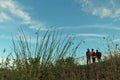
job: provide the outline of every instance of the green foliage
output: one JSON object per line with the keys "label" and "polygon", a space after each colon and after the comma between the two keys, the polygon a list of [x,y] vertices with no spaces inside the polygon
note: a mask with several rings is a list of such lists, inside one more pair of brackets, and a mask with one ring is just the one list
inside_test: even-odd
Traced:
{"label": "green foliage", "polygon": [[[68,37],[68,36],[63,39],[62,36],[59,36],[58,38],[58,33],[55,32],[51,33],[48,30],[41,39],[38,31],[36,35],[35,43],[31,43],[25,33],[22,31],[18,37],[18,41],[12,40],[13,44],[13,50],[15,54],[15,58],[13,61],[12,65],[9,65],[10,63],[9,55],[6,59],[5,63],[2,63],[3,67],[0,68],[0,80],[120,80],[120,62],[119,64],[120,58],[120,51],[119,47],[117,50],[111,52],[114,54],[110,54],[108,59],[105,58],[103,62],[96,63],[87,65],[79,65],[77,64],[74,56],[81,43],[81,42],[74,46],[71,44],[74,42],[74,38]],[[70,52],[71,54],[68,53]]]}

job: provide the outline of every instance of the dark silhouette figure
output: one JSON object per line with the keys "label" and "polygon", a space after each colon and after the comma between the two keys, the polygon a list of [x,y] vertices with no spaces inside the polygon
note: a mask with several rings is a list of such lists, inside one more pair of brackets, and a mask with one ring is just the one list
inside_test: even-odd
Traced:
{"label": "dark silhouette figure", "polygon": [[96,61],[96,52],[95,54],[94,49],[91,49],[92,58],[92,62],[95,63]]}
{"label": "dark silhouette figure", "polygon": [[86,54],[87,60],[87,64],[90,64],[91,62],[91,53],[89,49],[88,48]]}
{"label": "dark silhouette figure", "polygon": [[102,53],[97,50],[96,49],[96,53],[97,61],[100,62],[101,60]]}

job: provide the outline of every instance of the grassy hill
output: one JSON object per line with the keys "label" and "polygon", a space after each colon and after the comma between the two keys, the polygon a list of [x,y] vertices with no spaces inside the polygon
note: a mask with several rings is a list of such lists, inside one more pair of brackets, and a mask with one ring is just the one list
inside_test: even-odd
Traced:
{"label": "grassy hill", "polygon": [[[39,35],[37,35],[35,45],[32,44],[32,48],[31,49],[31,44],[28,40],[26,34],[25,36],[24,31],[22,36],[20,33],[19,39],[16,43],[13,39],[13,50],[15,54],[15,59],[13,59],[13,61],[12,65],[8,65],[10,64],[10,60],[9,57],[7,57],[6,62],[1,64],[1,65],[5,66],[0,68],[0,80],[120,80],[120,51],[114,52],[114,54],[109,56],[108,60],[107,57],[104,57],[104,61],[97,63],[86,65],[81,65],[77,63],[76,62],[74,55],[79,47],[81,43],[81,42],[76,45],[77,46],[72,46],[74,39],[70,37],[65,37],[65,39],[61,39],[61,37],[57,37],[57,34],[55,33],[51,34],[51,33],[46,32],[43,38],[39,40]],[[70,52],[69,55],[68,57],[68,52]]]}
{"label": "grassy hill", "polygon": [[120,58],[119,58],[120,56],[117,56],[113,55],[109,60],[97,63],[86,65],[79,65],[74,62],[74,58],[72,57],[68,57],[65,59],[61,59],[57,60],[54,64],[50,63],[46,65],[41,64],[37,63],[37,61],[34,62],[35,58],[30,60],[33,60],[33,63],[27,63],[27,62],[23,64],[19,64],[19,66],[14,69],[12,68],[1,68],[0,71],[0,80],[120,80]]}

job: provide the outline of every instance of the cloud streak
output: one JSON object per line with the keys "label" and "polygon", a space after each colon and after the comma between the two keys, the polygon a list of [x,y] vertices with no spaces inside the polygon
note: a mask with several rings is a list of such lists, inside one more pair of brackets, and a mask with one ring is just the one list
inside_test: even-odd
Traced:
{"label": "cloud streak", "polygon": [[[11,14],[22,19],[23,19],[24,22],[30,22],[31,20],[31,18],[26,12],[19,8],[21,7],[19,6],[18,5],[15,1],[11,0],[0,0],[0,7],[2,10],[3,11],[7,13],[5,14]],[[12,17],[11,15],[10,17]]]}
{"label": "cloud streak", "polygon": [[120,38],[112,40],[112,42],[120,42]]}
{"label": "cloud streak", "polygon": [[98,24],[95,24],[91,25],[86,25],[74,26],[70,26],[58,27],[57,30],[70,30],[83,29],[91,28],[94,29],[92,28],[99,29],[110,30],[114,30],[119,31],[120,29],[120,27],[118,26],[109,25],[105,24],[106,25]]}
{"label": "cloud streak", "polygon": [[119,6],[120,2],[119,0],[106,0],[108,1],[102,0],[79,0],[82,8],[82,10],[95,16],[99,16],[101,18],[106,18],[107,17],[113,19],[115,21],[116,21],[120,20],[120,4]]}
{"label": "cloud streak", "polygon": [[73,37],[96,37],[101,38],[106,37],[106,35],[100,34],[88,33],[79,33],[81,34],[70,35]]}
{"label": "cloud streak", "polygon": [[2,12],[0,12],[0,22],[2,22],[12,20],[11,17],[9,17],[6,13]]}
{"label": "cloud streak", "polygon": [[32,19],[32,15],[31,17],[30,14],[20,7],[24,5],[17,4],[19,3],[13,0],[0,0],[0,10],[1,8],[0,17],[0,22],[2,22],[11,21],[20,25],[23,24],[29,26],[28,28],[30,29],[34,29],[35,30],[39,28],[40,27],[45,27],[45,24],[43,22],[35,20]]}
{"label": "cloud streak", "polygon": [[0,39],[4,39],[11,40],[12,38],[12,37],[0,34]]}

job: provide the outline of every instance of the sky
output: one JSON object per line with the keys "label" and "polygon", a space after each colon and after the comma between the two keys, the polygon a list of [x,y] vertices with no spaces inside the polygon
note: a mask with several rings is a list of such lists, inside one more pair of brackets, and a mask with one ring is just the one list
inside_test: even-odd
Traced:
{"label": "sky", "polygon": [[85,42],[81,44],[80,49],[78,54],[80,55],[85,53],[87,48],[91,48],[98,49],[98,47],[100,51],[105,52],[107,47],[106,40],[102,39],[105,37],[110,37],[114,43],[119,43],[120,41],[120,0],[0,0],[0,48],[1,53],[0,54],[2,57],[6,55],[2,52],[5,48],[8,53],[11,52],[12,43],[11,42],[12,37],[13,37],[17,36],[18,30],[22,27],[23,30],[29,34],[35,33],[40,27],[40,32],[44,32],[46,31],[54,28],[59,31],[62,32],[62,35],[68,35],[76,37],[77,39],[75,43],[77,44],[80,40],[84,41]]}

